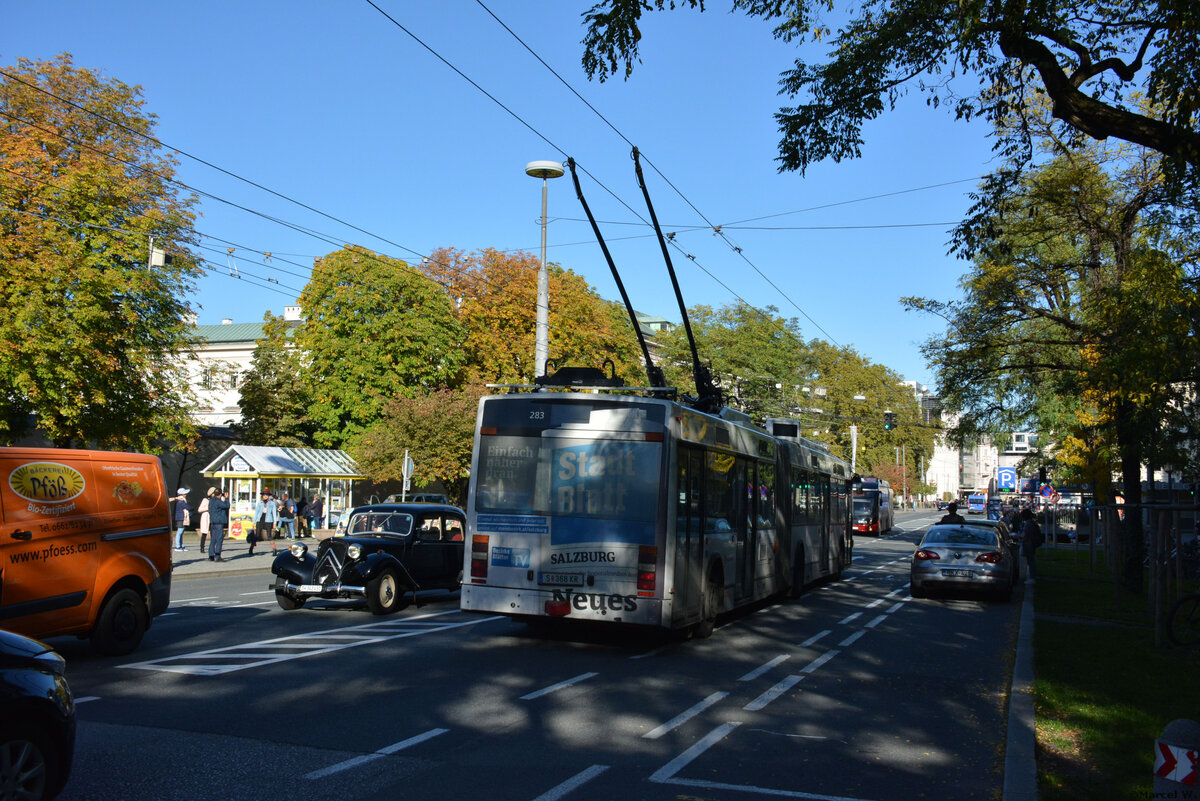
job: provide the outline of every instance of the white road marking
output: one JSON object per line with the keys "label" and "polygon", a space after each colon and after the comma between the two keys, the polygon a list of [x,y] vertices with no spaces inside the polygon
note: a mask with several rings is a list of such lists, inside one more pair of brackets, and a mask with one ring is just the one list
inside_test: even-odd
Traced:
{"label": "white road marking", "polygon": [[571,686],[580,682],[585,681],[598,675],[598,672],[588,672],[547,687],[537,691],[521,696],[521,700],[532,700]]}
{"label": "white road marking", "polygon": [[725,698],[730,694],[726,692],[719,692],[711,695],[707,698],[663,724],[643,735],[643,739],[656,739],[671,731]]}
{"label": "white road marking", "polygon": [[776,657],[752,671],[744,675],[737,680],[740,682],[751,681],[759,677],[777,665],[787,660],[790,656],[786,654]]}
{"label": "white road marking", "polygon": [[97,696],[86,696],[84,697],[79,697],[74,699],[74,703],[77,705],[83,703],[91,702],[92,701],[101,700],[101,698]]}
{"label": "white road marking", "polygon": [[212,676],[336,651],[349,648],[468,626],[503,619],[496,616],[448,622],[431,621],[432,618],[448,615],[462,615],[458,610],[398,619],[394,618],[364,625],[327,630],[177,655],[149,661],[125,664],[120,667],[204,676]]}
{"label": "white road marking", "polygon": [[171,603],[187,603],[199,601],[214,600],[219,598],[219,596],[205,596],[207,597],[202,597],[186,599],[171,599]]}
{"label": "white road marking", "polygon": [[601,765],[593,765],[565,782],[537,797],[532,801],[556,801],[606,771],[609,766]]}
{"label": "white road marking", "polygon": [[732,731],[742,723],[734,721],[722,724],[674,759],[669,762],[649,777],[652,782],[665,783],[671,780],[673,776],[702,754],[709,748]]}
{"label": "white road marking", "polygon": [[241,596],[261,595],[266,594],[272,594],[276,591],[272,589],[268,589],[268,590],[240,593]]}
{"label": "white road marking", "polygon": [[832,633],[831,630],[823,630],[802,643],[801,643],[800,647],[809,647],[824,637]]}
{"label": "white road marking", "polygon": [[322,778],[381,758],[418,744],[449,731],[448,729],[437,728],[397,743],[382,748],[371,754],[361,755],[305,775],[304,778],[311,780]]}
{"label": "white road marking", "polygon": [[666,650],[670,646],[664,645],[650,651],[629,657],[631,660],[647,658],[654,656]]}
{"label": "white road marking", "polygon": [[873,628],[886,619],[887,614],[878,616],[866,624],[864,628]]}
{"label": "white road marking", "polygon": [[806,677],[801,674],[794,674],[786,677],[742,708],[748,711],[758,711],[764,708]]}
{"label": "white road marking", "polygon": [[863,614],[860,612],[855,612],[845,618],[839,622],[839,625],[844,625],[848,624]]}
{"label": "white road marking", "polygon": [[866,633],[865,630],[858,630],[839,643],[839,647],[846,647],[852,644],[860,638]]}
{"label": "white road marking", "polygon": [[818,669],[840,653],[838,650],[832,650],[823,654],[800,671],[806,674],[811,673]]}

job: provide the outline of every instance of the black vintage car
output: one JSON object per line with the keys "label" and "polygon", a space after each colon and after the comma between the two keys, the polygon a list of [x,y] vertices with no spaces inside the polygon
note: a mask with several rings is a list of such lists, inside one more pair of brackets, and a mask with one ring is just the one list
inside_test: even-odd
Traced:
{"label": "black vintage car", "polygon": [[315,555],[299,541],[273,560],[275,599],[284,610],[298,609],[310,598],[332,599],[365,598],[369,611],[380,615],[395,612],[405,605],[408,593],[431,588],[457,589],[461,586],[464,547],[465,515],[461,509],[449,505],[384,503],[357,507],[350,512],[336,534],[318,543]]}

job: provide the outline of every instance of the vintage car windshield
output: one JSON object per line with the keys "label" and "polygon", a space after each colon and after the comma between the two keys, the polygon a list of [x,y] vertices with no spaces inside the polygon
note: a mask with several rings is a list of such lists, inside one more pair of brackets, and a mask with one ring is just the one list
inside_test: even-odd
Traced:
{"label": "vintage car windshield", "polygon": [[349,520],[346,529],[347,535],[362,534],[379,534],[395,536],[407,536],[413,531],[413,515],[403,512],[372,511],[353,514]]}

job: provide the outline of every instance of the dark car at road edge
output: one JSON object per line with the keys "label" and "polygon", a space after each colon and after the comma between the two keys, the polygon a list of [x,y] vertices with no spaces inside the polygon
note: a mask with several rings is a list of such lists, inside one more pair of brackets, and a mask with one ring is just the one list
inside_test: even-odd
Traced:
{"label": "dark car at road edge", "polygon": [[65,678],[65,660],[48,645],[39,641],[6,631],[0,631],[0,797],[48,801],[60,794],[70,775],[75,745],[76,727],[74,700]]}

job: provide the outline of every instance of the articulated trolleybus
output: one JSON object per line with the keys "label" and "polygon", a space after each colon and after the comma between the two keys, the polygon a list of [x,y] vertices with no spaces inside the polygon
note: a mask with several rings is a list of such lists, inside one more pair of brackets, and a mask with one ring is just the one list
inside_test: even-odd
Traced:
{"label": "articulated trolleybus", "polygon": [[727,409],[715,416],[666,398],[582,392],[524,392],[484,397],[478,411],[467,513],[468,539],[461,602],[463,610],[502,614],[533,622],[547,619],[596,621],[682,630],[707,637],[718,613],[788,592],[795,596],[818,578],[837,575],[850,564],[852,547],[848,508],[851,478],[848,464],[819,444],[800,439],[795,421],[770,419],[767,431],[753,426],[747,416]]}

